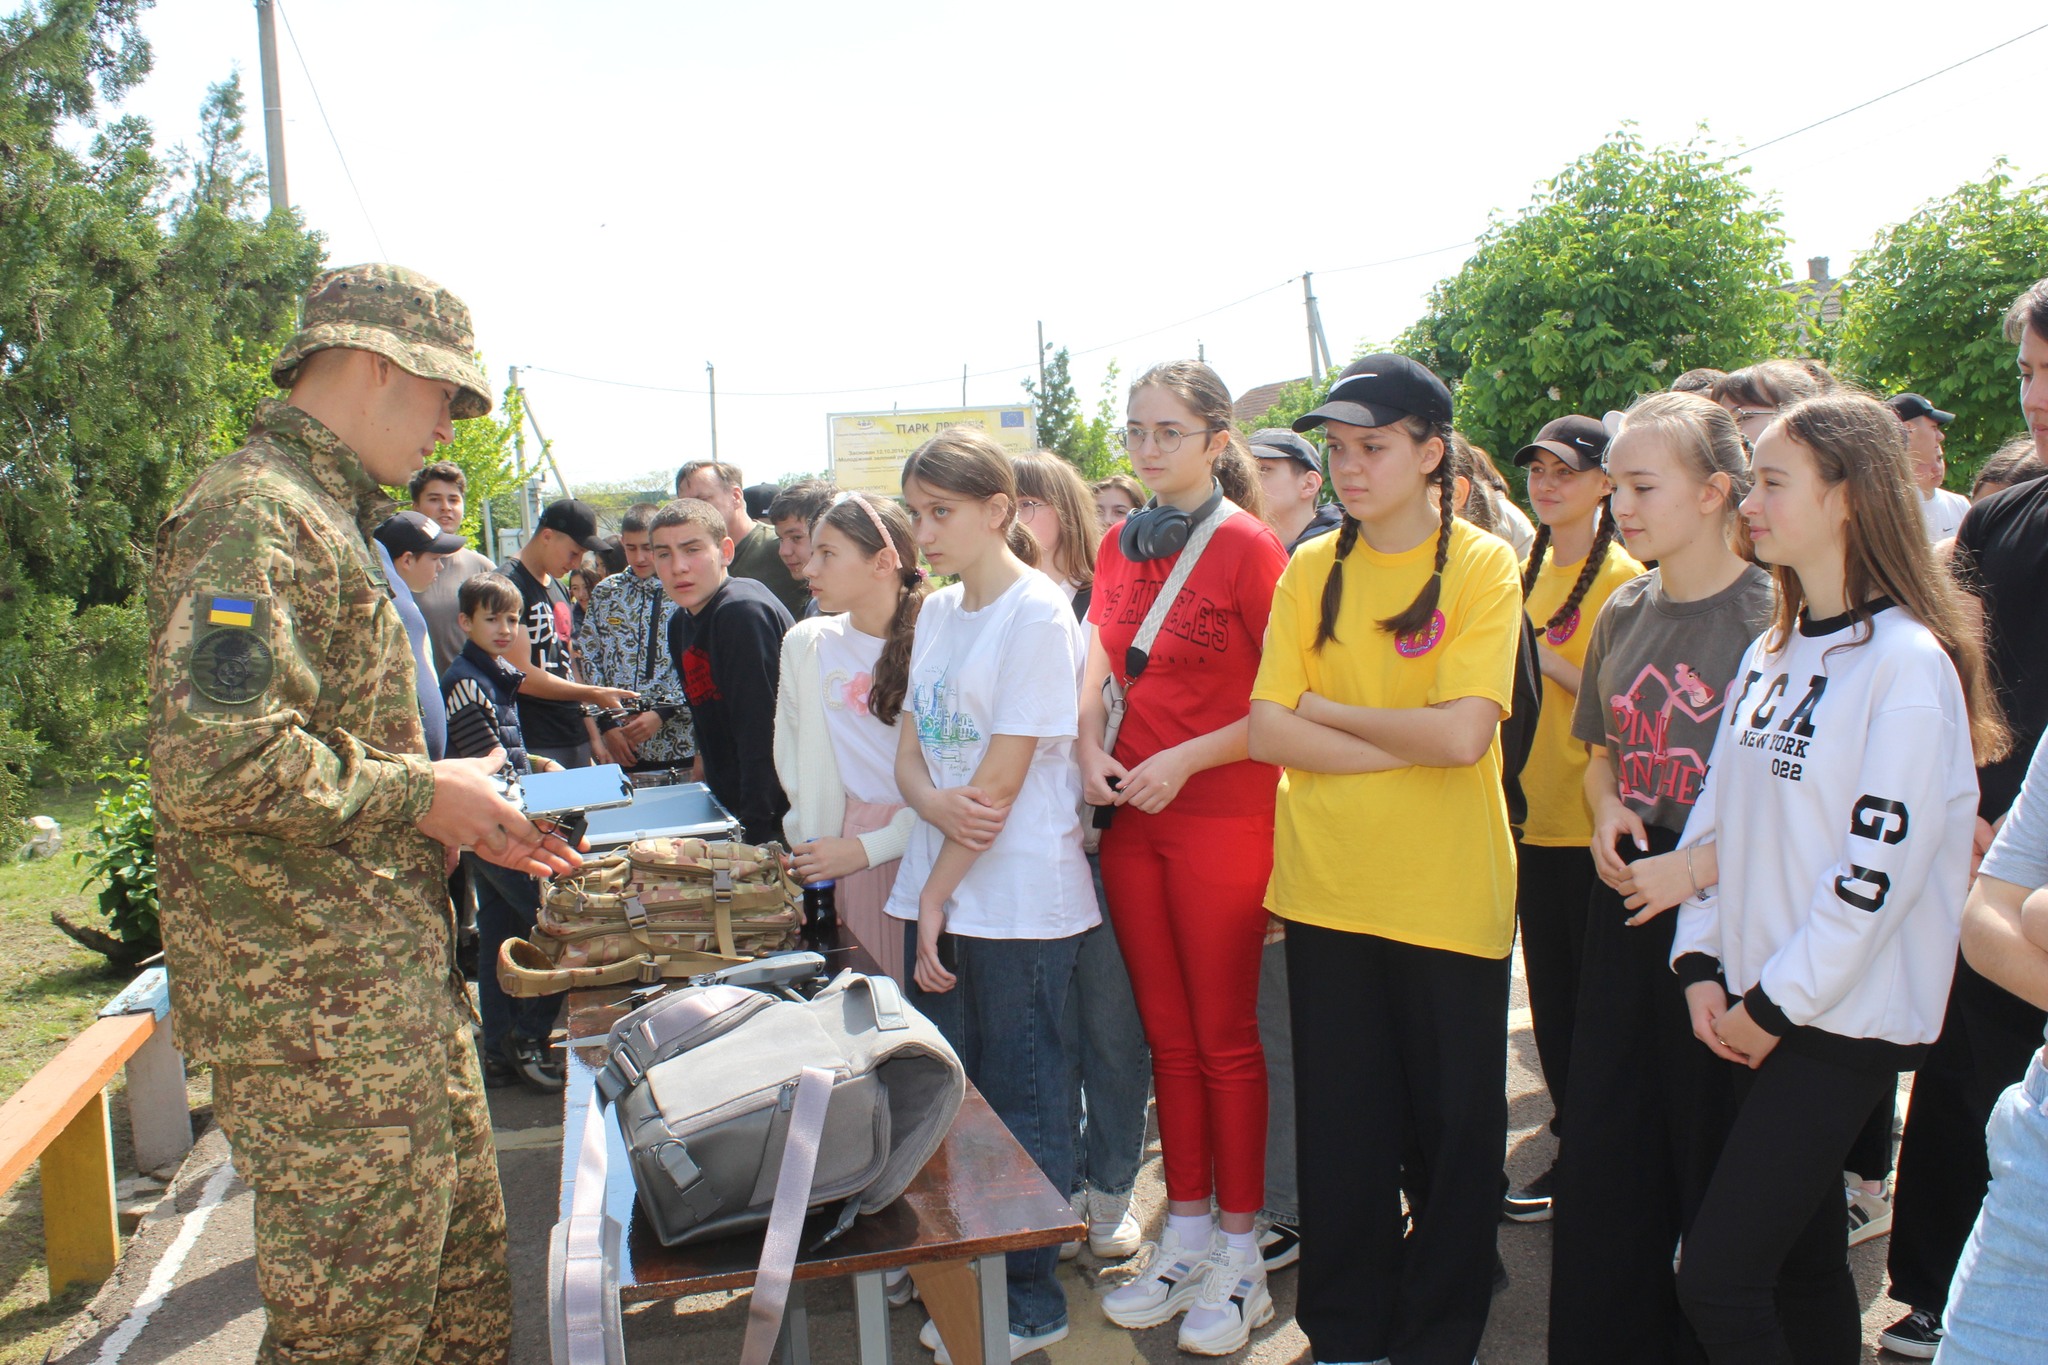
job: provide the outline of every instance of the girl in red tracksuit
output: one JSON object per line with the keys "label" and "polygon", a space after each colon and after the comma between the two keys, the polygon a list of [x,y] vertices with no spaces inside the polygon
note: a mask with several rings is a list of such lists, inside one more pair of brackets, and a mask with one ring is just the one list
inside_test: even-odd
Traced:
{"label": "girl in red tracksuit", "polygon": [[[1154,500],[1105,537],[1098,557],[1078,749],[1086,801],[1116,811],[1100,847],[1104,888],[1151,1050],[1169,1202],[1167,1227],[1137,1279],[1104,1296],[1104,1313],[1126,1328],[1158,1326],[1186,1310],[1178,1342],[1184,1351],[1218,1355],[1236,1351],[1272,1312],[1252,1224],[1264,1201],[1264,1152],[1268,1103],[1257,1017],[1258,976],[1267,917],[1261,902],[1271,865],[1277,768],[1247,758],[1247,718],[1272,596],[1287,555],[1269,527],[1222,497],[1217,461],[1251,461],[1235,441],[1230,394],[1212,370],[1198,361],[1154,366],[1131,389],[1124,443]],[[1185,531],[1213,516],[1222,518],[1167,615],[1137,677],[1128,651],[1182,552]],[[1129,688],[1128,707],[1112,752],[1104,752],[1103,680],[1112,673]],[[1221,1210],[1221,1229],[1211,1220],[1211,1198]]]}

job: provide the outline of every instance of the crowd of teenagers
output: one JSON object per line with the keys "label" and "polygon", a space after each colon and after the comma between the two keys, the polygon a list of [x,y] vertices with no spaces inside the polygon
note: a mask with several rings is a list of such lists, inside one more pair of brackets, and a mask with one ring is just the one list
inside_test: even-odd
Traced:
{"label": "crowd of teenagers", "polygon": [[[1848,1246],[1888,1232],[1891,1294],[1912,1310],[1882,1334],[1889,1350],[1959,1364],[2048,1360],[2048,758],[2037,757],[2048,704],[2048,280],[2008,316],[2027,434],[1984,464],[1969,498],[1943,490],[1945,413],[1915,393],[1879,402],[1803,360],[1690,373],[1618,414],[1561,416],[1519,448],[1532,523],[1486,453],[1458,434],[1447,386],[1411,358],[1365,356],[1295,426],[1240,435],[1229,391],[1200,361],[1158,364],[1131,385],[1122,439],[1133,473],[1090,486],[1054,454],[1011,455],[974,428],[944,430],[909,456],[897,499],[807,481],[757,498],[730,464],[686,465],[670,503],[632,507],[612,545],[585,504],[560,501],[502,570],[462,548],[460,470],[429,464],[378,539],[408,598],[431,733],[455,756],[504,748],[521,768],[617,760],[648,781],[702,778],[755,842],[781,841],[806,885],[833,883],[840,929],[948,1035],[986,1099],[1084,1223],[1092,1255],[1131,1263],[1091,1310],[1131,1330],[1177,1323],[1183,1351],[1229,1355],[1274,1314],[1267,1276],[1295,1266],[1299,1323],[1321,1365],[1474,1361],[1502,1269],[1498,1221],[1553,1219],[1549,1330],[1553,1361],[1850,1365],[1862,1341]],[[1553,1107],[1556,1165],[1514,1189],[1505,1178],[1510,957],[1519,926],[1535,1046]],[[558,1002],[508,1000],[480,979],[489,1082],[560,1085],[544,1044]],[[1078,1246],[1008,1256],[1012,1359],[1066,1336],[1070,1307],[1056,1269]],[[532,924],[536,885],[478,862],[471,868],[484,958]],[[1131,1204],[1155,1100],[1168,1207],[1149,1240]],[[1900,1072],[1918,1074],[1892,1169]]]}

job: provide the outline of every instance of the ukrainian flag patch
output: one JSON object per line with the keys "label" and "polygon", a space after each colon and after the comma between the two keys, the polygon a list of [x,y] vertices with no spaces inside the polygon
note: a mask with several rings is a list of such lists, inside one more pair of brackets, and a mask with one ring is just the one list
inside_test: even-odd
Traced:
{"label": "ukrainian flag patch", "polygon": [[248,627],[253,624],[255,605],[252,601],[215,596],[211,599],[207,620],[210,625]]}

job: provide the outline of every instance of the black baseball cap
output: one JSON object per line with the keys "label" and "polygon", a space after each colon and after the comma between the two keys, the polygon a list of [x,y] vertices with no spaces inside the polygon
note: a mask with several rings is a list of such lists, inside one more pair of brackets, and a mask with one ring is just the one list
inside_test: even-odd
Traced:
{"label": "black baseball cap", "polygon": [[1322,468],[1319,454],[1313,444],[1293,431],[1285,428],[1262,428],[1253,433],[1249,439],[1252,454],[1255,459],[1283,458],[1295,461],[1320,474]]}
{"label": "black baseball cap", "polygon": [[1442,381],[1431,370],[1406,356],[1384,353],[1364,357],[1347,366],[1317,409],[1297,419],[1292,425],[1295,432],[1304,432],[1332,420],[1365,427],[1386,427],[1410,415],[1435,424],[1448,424],[1452,419],[1452,396]]}
{"label": "black baseball cap", "polygon": [[451,554],[466,547],[468,543],[464,537],[443,531],[439,523],[419,512],[407,510],[395,513],[376,528],[374,535],[394,560],[406,554],[444,555]]}
{"label": "black baseball cap", "polygon": [[1583,471],[1602,468],[1611,435],[1600,419],[1576,414],[1553,419],[1541,429],[1534,441],[1518,450],[1513,458],[1516,466],[1526,466],[1544,452],[1552,453],[1574,470]]}
{"label": "black baseball cap", "polygon": [[543,512],[536,529],[555,531],[568,536],[586,550],[602,552],[605,542],[599,532],[597,512],[588,503],[575,499],[562,499],[550,504]]}
{"label": "black baseball cap", "polygon": [[1930,418],[1942,427],[1955,420],[1955,414],[1935,408],[1923,395],[1912,392],[1905,392],[1888,399],[1887,404],[1902,422],[1921,417]]}

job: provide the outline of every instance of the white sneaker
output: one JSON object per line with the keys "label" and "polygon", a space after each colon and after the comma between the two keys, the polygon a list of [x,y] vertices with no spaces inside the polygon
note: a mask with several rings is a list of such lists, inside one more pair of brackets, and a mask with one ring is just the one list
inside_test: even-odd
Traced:
{"label": "white sneaker", "polygon": [[1890,1232],[1892,1224],[1892,1207],[1890,1201],[1880,1195],[1868,1193],[1858,1184],[1845,1185],[1848,1227],[1848,1245],[1852,1247]]}
{"label": "white sneaker", "polygon": [[884,1278],[885,1298],[890,1307],[903,1307],[919,1296],[918,1288],[904,1267],[885,1272]]}
{"label": "white sneaker", "polygon": [[1170,1222],[1158,1242],[1142,1244],[1140,1272],[1136,1278],[1103,1296],[1102,1309],[1110,1321],[1127,1329],[1144,1329],[1158,1326],[1172,1319],[1195,1301],[1211,1268],[1214,1245],[1183,1248]]}
{"label": "white sneaker", "polygon": [[[1090,1218],[1090,1192],[1084,1188],[1073,1195],[1070,1201],[1075,1221],[1087,1226]],[[1084,1241],[1078,1239],[1061,1245],[1059,1255],[1060,1261],[1069,1261],[1074,1259],[1081,1249]]]}
{"label": "white sneaker", "polygon": [[1230,1355],[1246,1346],[1251,1330],[1265,1325],[1275,1314],[1267,1287],[1265,1265],[1256,1245],[1249,1249],[1232,1249],[1220,1234],[1215,1245],[1211,1268],[1193,1306],[1182,1321],[1178,1338],[1179,1349],[1190,1354],[1217,1356]]}
{"label": "white sneaker", "polygon": [[[1009,1333],[1010,1352],[1009,1360],[1013,1362],[1036,1350],[1042,1349],[1067,1337],[1069,1328],[1065,1323],[1060,1326],[1038,1334],[1026,1336],[1013,1332]],[[928,1319],[918,1334],[920,1343],[934,1352],[937,1365],[951,1365],[951,1357],[938,1333],[935,1321]]]}
{"label": "white sneaker", "polygon": [[1077,1212],[1082,1210],[1081,1200],[1085,1200],[1089,1248],[1094,1255],[1105,1260],[1124,1260],[1137,1253],[1143,1242],[1143,1231],[1128,1196],[1120,1198],[1100,1191],[1091,1191],[1077,1197]]}

